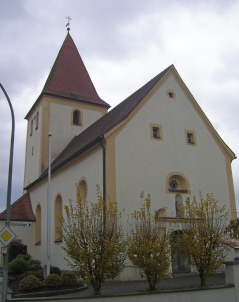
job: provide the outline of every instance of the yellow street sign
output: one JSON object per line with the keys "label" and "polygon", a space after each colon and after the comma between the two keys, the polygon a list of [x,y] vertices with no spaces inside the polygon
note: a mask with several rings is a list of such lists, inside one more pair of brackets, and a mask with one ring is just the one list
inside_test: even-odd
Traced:
{"label": "yellow street sign", "polygon": [[7,246],[16,236],[14,232],[7,226],[5,226],[0,232],[0,240],[4,246]]}

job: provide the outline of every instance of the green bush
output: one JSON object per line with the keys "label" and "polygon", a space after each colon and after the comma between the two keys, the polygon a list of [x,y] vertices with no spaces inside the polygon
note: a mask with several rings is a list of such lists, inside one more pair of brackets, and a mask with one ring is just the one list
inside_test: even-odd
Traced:
{"label": "green bush", "polygon": [[64,285],[76,285],[80,282],[78,282],[76,274],[72,272],[64,272],[62,275],[62,281]]}
{"label": "green bush", "polygon": [[28,270],[31,271],[37,271],[41,269],[42,269],[41,264],[41,262],[39,260],[31,259],[28,261]]}
{"label": "green bush", "polygon": [[23,291],[28,290],[34,289],[42,287],[42,283],[40,279],[35,276],[31,275],[30,275],[28,276],[27,276],[20,281],[20,285],[19,289]]}
{"label": "green bush", "polygon": [[50,267],[50,274],[56,274],[60,276],[61,276],[61,269],[60,271],[59,267]]}
{"label": "green bush", "polygon": [[25,255],[19,254],[18,256],[9,263],[9,272],[12,273],[23,273],[28,270],[27,269],[28,265],[27,266],[28,260],[26,259],[28,256],[29,255]]}
{"label": "green bush", "polygon": [[33,258],[29,255],[25,255],[19,254],[17,257],[12,260],[9,264],[9,272],[12,273],[21,274],[27,271],[37,271],[41,269],[41,265],[40,261],[32,259]]}
{"label": "green bush", "polygon": [[62,281],[61,277],[57,274],[51,274],[49,275],[44,279],[43,284],[44,286],[51,287],[57,287],[62,286]]}
{"label": "green bush", "polygon": [[37,270],[39,271],[26,271],[22,274],[20,275],[19,279],[21,280],[27,276],[32,275],[36,276],[37,278],[42,279],[42,270]]}

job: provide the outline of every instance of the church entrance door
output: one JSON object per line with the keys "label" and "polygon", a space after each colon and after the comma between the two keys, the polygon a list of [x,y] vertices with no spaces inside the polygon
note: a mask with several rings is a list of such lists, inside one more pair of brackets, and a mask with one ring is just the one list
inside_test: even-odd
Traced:
{"label": "church entrance door", "polygon": [[185,256],[185,255],[184,251],[186,247],[181,244],[179,244],[175,245],[175,243],[182,235],[182,231],[180,230],[176,230],[178,231],[174,231],[171,235],[171,243],[172,241],[171,248],[171,254],[172,268],[172,272],[173,274],[182,273],[186,273],[191,272],[191,269],[187,259]]}

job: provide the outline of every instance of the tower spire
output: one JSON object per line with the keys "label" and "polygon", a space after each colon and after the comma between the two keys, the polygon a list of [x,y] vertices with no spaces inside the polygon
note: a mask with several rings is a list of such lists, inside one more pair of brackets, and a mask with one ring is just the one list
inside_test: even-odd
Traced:
{"label": "tower spire", "polygon": [[96,105],[100,105],[108,107],[110,106],[100,98],[94,86],[88,73],[71,36],[68,31],[68,33],[59,52],[54,64],[44,86],[42,93],[50,94],[61,97],[74,99],[80,101],[93,103]]}

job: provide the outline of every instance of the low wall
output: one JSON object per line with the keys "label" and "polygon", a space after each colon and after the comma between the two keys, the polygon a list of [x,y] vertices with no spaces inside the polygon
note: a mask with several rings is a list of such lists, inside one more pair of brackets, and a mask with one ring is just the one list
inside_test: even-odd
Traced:
{"label": "low wall", "polygon": [[226,284],[225,286],[191,289],[171,290],[149,293],[148,292],[140,293],[125,294],[110,296],[101,296],[81,297],[53,298],[55,297],[47,298],[33,298],[29,299],[25,298],[19,299],[19,298],[8,300],[9,301],[43,301],[47,302],[58,301],[64,301],[97,302],[142,302],[158,302],[156,301],[165,302],[199,302],[212,301],[223,302],[227,301],[234,302],[239,302],[239,261],[230,261],[225,263],[226,269],[225,273],[226,275]]}

